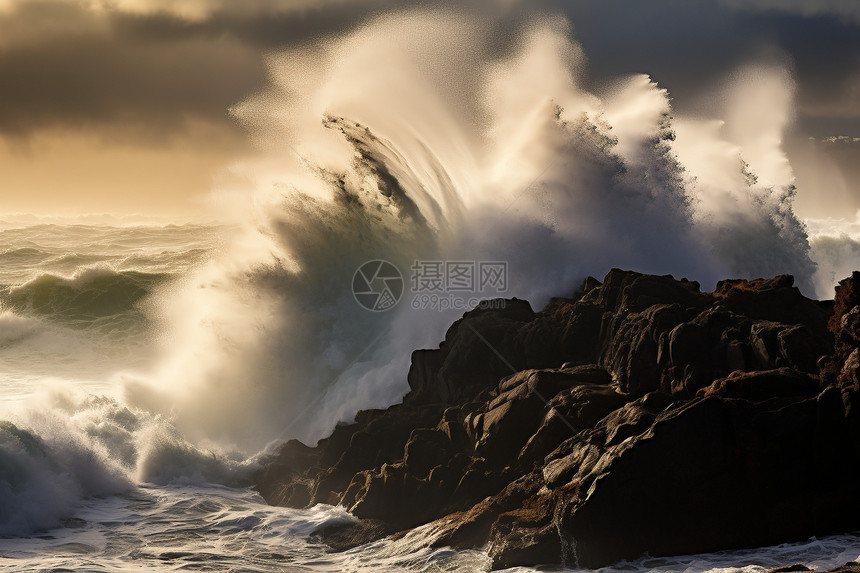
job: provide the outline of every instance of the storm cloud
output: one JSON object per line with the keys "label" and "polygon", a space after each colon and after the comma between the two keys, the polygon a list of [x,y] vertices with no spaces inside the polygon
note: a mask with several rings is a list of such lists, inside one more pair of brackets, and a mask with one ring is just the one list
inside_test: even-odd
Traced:
{"label": "storm cloud", "polygon": [[[384,10],[427,4],[409,0],[341,0],[280,2],[267,0],[237,3],[224,0],[199,0],[177,3],[160,0],[106,0],[87,2],[6,0],[0,14],[0,134],[20,136],[54,124],[91,128],[106,124],[136,125],[167,135],[190,117],[227,125],[226,109],[265,84],[264,54],[272,49],[303,43],[323,35],[344,33]],[[678,100],[689,100],[745,59],[767,50],[783,52],[794,64],[798,78],[801,120],[822,120],[821,130],[809,121],[813,136],[829,135],[829,119],[860,119],[860,8],[849,2],[793,2],[722,0],[694,3],[671,0],[644,3],[630,0],[583,0],[565,3],[548,1],[538,3],[468,2],[466,10],[480,10],[501,22],[527,19],[538,11],[562,13],[573,21],[575,37],[584,45],[595,79],[644,71],[669,88]]]}
{"label": "storm cloud", "polygon": [[[228,109],[267,85],[266,56],[282,48],[311,44],[322,36],[342,36],[387,11],[443,7],[464,13],[476,13],[494,27],[497,56],[502,59],[517,40],[516,30],[525,22],[548,15],[562,15],[572,23],[574,38],[584,47],[591,90],[630,74],[646,73],[673,95],[673,107],[681,113],[710,113],[716,87],[747,61],[780,60],[792,71],[797,89],[793,137],[798,141],[840,135],[860,136],[860,6],[845,1],[707,0],[693,3],[685,0],[537,0],[433,0],[252,0],[244,3],[225,0],[192,0],[182,3],[165,0],[0,0],[0,148],[26,149],[35,137],[81,137],[141,150],[160,150],[180,140],[184,150],[200,155],[217,146],[220,166],[225,156],[249,147],[245,132],[229,115]],[[38,171],[38,147],[32,147],[31,168]]]}

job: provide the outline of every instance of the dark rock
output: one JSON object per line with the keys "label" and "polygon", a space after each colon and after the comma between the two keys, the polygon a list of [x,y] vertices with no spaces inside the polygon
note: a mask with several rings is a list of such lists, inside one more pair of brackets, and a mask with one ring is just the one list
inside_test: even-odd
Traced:
{"label": "dark rock", "polygon": [[324,542],[332,551],[345,551],[387,536],[397,532],[397,528],[388,523],[376,520],[365,519],[353,522],[326,525],[313,531],[308,538],[312,541]]}
{"label": "dark rock", "polygon": [[833,570],[828,573],[860,573],[860,563],[853,561],[848,563],[838,568]]}
{"label": "dark rock", "polygon": [[503,376],[511,373],[510,363],[518,369],[527,367],[522,352],[515,347],[514,335],[523,324],[533,321],[535,316],[528,302],[516,299],[506,300],[503,309],[477,309],[466,314],[449,328],[439,350],[413,352],[413,363],[408,376],[408,382],[412,391],[406,400],[416,402],[434,402],[451,403],[465,396],[473,395],[484,388],[494,384]]}
{"label": "dark rock", "polygon": [[812,332],[807,326],[797,325],[782,330],[778,335],[778,341],[781,357],[785,358],[785,364],[792,368],[803,372],[818,373],[818,361],[832,350],[830,345],[823,339]]}
{"label": "dark rock", "polygon": [[489,532],[495,520],[504,509],[494,497],[486,497],[466,511],[454,512],[432,523],[437,533],[433,546],[449,546],[462,549],[482,547],[486,545],[489,539]]}
{"label": "dark rock", "polygon": [[855,401],[853,395],[857,393],[856,378],[857,363],[856,318],[860,312],[857,305],[860,300],[860,272],[855,271],[852,276],[840,282],[836,290],[833,313],[829,322],[830,333],[834,339],[834,346],[832,354],[819,360],[820,377],[823,385],[836,384],[840,386],[851,416],[854,417],[860,410],[850,407]]}
{"label": "dark rock", "polygon": [[320,455],[320,451],[309,447],[296,440],[290,440],[282,445],[276,457],[259,472],[255,479],[256,488],[269,504],[300,508],[306,507],[310,502],[311,494],[315,484],[313,480],[305,478],[305,474],[317,461]]}
{"label": "dark rock", "polygon": [[451,482],[447,482],[447,486],[441,481],[433,482],[429,479],[420,479],[410,474],[403,463],[385,464],[376,472],[372,471],[366,472],[364,483],[360,485],[355,496],[355,503],[349,507],[350,512],[356,517],[381,521],[392,525],[398,530],[416,526],[434,519],[453,489]]}
{"label": "dark rock", "polygon": [[[595,466],[600,459],[604,450],[595,444],[577,440],[569,444],[567,448],[550,457],[542,469],[543,478],[548,487],[556,488],[573,482],[573,476],[579,472],[585,475]],[[555,457],[570,449],[573,450],[562,457]]]}
{"label": "dark rock", "polygon": [[375,468],[403,460],[406,446],[415,428],[425,428],[435,426],[443,410],[443,406],[438,404],[430,404],[404,408],[392,407],[384,411],[378,411],[372,416],[365,415],[365,424],[356,423],[336,428],[330,440],[324,444],[323,457],[331,460],[332,440],[336,435],[340,444],[349,436],[348,444],[342,447],[340,457],[326,467],[322,461],[323,468],[318,475],[311,503],[339,504],[344,493],[355,475],[364,470]]}
{"label": "dark rock", "polygon": [[543,488],[539,474],[527,474],[513,482],[493,499],[496,516],[490,528],[488,552],[492,562],[492,569],[496,569],[555,562],[555,556],[561,553],[561,539],[554,523],[554,514],[560,492],[551,492]]}
{"label": "dark rock", "polygon": [[[596,363],[600,348],[600,339],[593,334],[600,330],[605,310],[595,304],[575,303],[557,299],[552,301],[537,315],[535,320],[524,325],[516,335],[515,346],[523,354],[519,359],[524,365],[518,368],[540,368],[555,367],[568,362],[572,365],[591,364]],[[510,363],[517,366],[515,362]]]}
{"label": "dark rock", "polygon": [[[465,419],[467,435],[471,438],[475,453],[494,463],[510,464],[516,460],[521,464],[532,463],[554,449],[559,443],[577,432],[577,425],[592,424],[624,399],[609,385],[611,378],[605,370],[595,365],[584,365],[555,370],[531,370],[523,371],[502,380],[498,386],[499,394],[482,410],[476,411]],[[599,394],[610,396],[610,400],[600,399]],[[600,411],[596,418],[595,411]]]}
{"label": "dark rock", "polygon": [[[860,506],[857,496],[843,497],[842,487],[822,480],[817,471],[800,471],[796,468],[815,467],[815,435],[820,432],[836,438],[820,425],[814,398],[795,402],[789,406],[764,402],[757,406],[741,401],[712,397],[695,400],[683,408],[671,410],[659,417],[651,429],[629,442],[610,449],[592,471],[597,474],[584,499],[568,501],[561,524],[575,542],[578,566],[594,568],[647,552],[653,556],[705,552],[727,547],[751,547],[807,538],[816,530],[832,532],[860,527],[860,519],[853,508]],[[830,500],[839,498],[848,503],[841,516],[836,516]]]}
{"label": "dark rock", "polygon": [[830,347],[823,338],[814,334],[807,326],[801,325],[791,326],[773,322],[764,321],[752,325],[750,336],[750,342],[756,361],[757,367],[761,369],[770,369],[782,366],[789,366],[797,370],[818,373],[818,361],[830,351]]}
{"label": "dark rock", "polygon": [[599,385],[581,385],[559,394],[550,402],[551,406],[565,416],[572,426],[578,430],[590,428],[611,412],[615,410],[631,399],[629,396],[618,392],[615,387]]}
{"label": "dark rock", "polygon": [[756,360],[756,365],[758,369],[766,370],[776,368],[784,364],[778,364],[781,355],[778,337],[781,332],[786,328],[786,325],[769,321],[763,321],[757,323],[752,326],[750,334],[750,344]]}
{"label": "dark rock", "polygon": [[828,324],[830,330],[834,335],[838,335],[842,326],[841,322],[844,315],[860,304],[860,271],[853,271],[852,276],[840,281],[835,291],[834,306]]}
{"label": "dark rock", "polygon": [[597,279],[591,276],[588,276],[574,293],[572,297],[572,301],[579,301],[589,293],[602,286],[602,283]]}
{"label": "dark rock", "polygon": [[845,360],[841,371],[838,380],[840,387],[845,388],[849,388],[855,390],[860,390],[860,349],[854,348]]}
{"label": "dark rock", "polygon": [[572,388],[557,395],[549,404],[549,410],[545,415],[537,429],[519,453],[518,460],[519,464],[524,467],[545,457],[565,441],[580,434],[582,430],[588,429],[629,400],[628,396],[618,393],[614,387],[591,384],[583,384]]}
{"label": "dark rock", "polygon": [[821,390],[818,379],[806,374],[801,373],[785,368],[772,370],[753,372],[736,372],[726,378],[715,381],[711,386],[700,392],[703,396],[717,395],[730,398],[739,398],[754,402],[758,402],[778,397],[809,397],[816,396]]}
{"label": "dark rock", "polygon": [[686,311],[678,304],[663,305],[653,305],[638,313],[622,313],[613,318],[609,328],[611,333],[601,357],[601,365],[610,372],[622,391],[639,395],[659,389],[660,379],[657,353],[660,336],[663,332],[671,331],[674,327],[688,319]]}
{"label": "dark rock", "polygon": [[860,463],[860,272],[840,283],[834,303],[811,301],[798,291],[789,275],[768,279],[721,281],[713,293],[701,293],[697,283],[612,269],[602,284],[589,277],[571,299],[556,298],[536,314],[525,300],[505,300],[503,307],[470,311],[450,327],[438,349],[414,351],[408,378],[410,391],[400,405],[360,412],[312,448],[291,440],[262,463],[254,483],[268,502],[299,507],[321,502],[346,506],[360,521],[321,529],[314,536],[338,551],[432,522],[428,543],[463,548],[487,547],[494,569],[557,563],[594,568],[647,553],[656,556],[775,544],[860,528],[860,494],[854,482]]}
{"label": "dark rock", "polygon": [[561,555],[561,538],[553,520],[557,497],[548,491],[543,493],[537,492],[523,501],[522,507],[501,514],[492,525],[488,550],[493,570],[532,565],[545,563],[550,555],[550,562],[555,561],[554,555]]}
{"label": "dark rock", "polygon": [[443,432],[433,429],[414,429],[411,434],[406,446],[403,460],[410,473],[418,477],[426,477],[432,469],[446,462],[450,455],[452,447],[450,439]]}
{"label": "dark rock", "polygon": [[697,283],[676,281],[670,276],[658,276],[648,275],[617,269],[612,269],[605,278],[603,285],[599,290],[596,300],[603,308],[612,309],[617,308],[623,312],[638,312],[656,304],[668,304],[677,303],[684,307],[696,307],[708,304],[710,296],[699,292]]}
{"label": "dark rock", "polygon": [[484,498],[466,511],[455,512],[433,522],[433,528],[437,533],[433,546],[448,545],[459,548],[480,547],[486,545],[490,538],[492,527],[500,515],[523,508],[526,502],[540,493],[542,483],[537,473],[524,474],[511,482],[495,495]]}
{"label": "dark rock", "polygon": [[[698,402],[655,426],[649,439],[644,439],[635,447],[627,447],[604,455],[612,457],[603,464],[612,466],[610,471],[604,471],[595,479],[583,500],[570,502],[564,513],[562,523],[565,533],[575,540],[576,562],[579,567],[595,568],[626,558],[635,558],[647,551],[654,556],[685,553],[689,547],[693,553],[718,547],[726,541],[723,534],[720,539],[713,537],[722,527],[734,537],[729,546],[743,543],[742,533],[727,523],[720,508],[742,493],[736,484],[741,476],[733,468],[732,453],[729,447],[731,427],[720,402],[712,399]],[[708,515],[708,520],[696,520],[697,515]],[[688,516],[675,522],[681,514]]]}
{"label": "dark rock", "polygon": [[493,462],[506,462],[517,455],[537,428],[546,406],[544,400],[535,393],[530,393],[524,397],[512,399],[501,403],[495,406],[490,405],[491,409],[480,415],[480,427],[475,445],[475,453]]}
{"label": "dark rock", "polygon": [[704,350],[712,342],[706,329],[701,325],[691,322],[687,322],[679,325],[673,329],[669,334],[669,356],[672,363],[676,365],[691,364],[700,360]]}
{"label": "dark rock", "polygon": [[803,296],[797,288],[793,286],[794,279],[789,275],[783,275],[770,279],[742,280],[727,280],[719,282],[713,294],[717,296],[720,304],[732,309],[732,311],[754,320],[762,320],[778,322],[790,325],[804,324],[814,332],[825,332],[830,315],[827,309],[815,302]]}
{"label": "dark rock", "polygon": [[489,553],[493,570],[506,569],[519,566],[531,566],[545,564],[553,564],[558,561],[556,556],[561,554],[561,540],[556,527],[552,522],[539,526],[525,526],[516,522],[499,525],[500,517],[494,526]]}
{"label": "dark rock", "polygon": [[855,307],[844,314],[840,321],[840,328],[839,332],[845,342],[849,344],[860,344],[860,307]]}
{"label": "dark rock", "polygon": [[520,397],[530,392],[534,392],[544,397],[547,401],[563,390],[586,384],[598,384],[607,385],[612,382],[611,376],[602,368],[596,365],[580,365],[576,366],[569,366],[561,369],[543,370],[527,370],[519,372],[502,380],[497,388],[503,395],[512,391],[518,390]]}

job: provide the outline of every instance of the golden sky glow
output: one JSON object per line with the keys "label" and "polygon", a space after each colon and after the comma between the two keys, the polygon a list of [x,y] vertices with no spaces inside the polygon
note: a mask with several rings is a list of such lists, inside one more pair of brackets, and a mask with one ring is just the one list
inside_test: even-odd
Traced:
{"label": "golden sky glow", "polygon": [[186,215],[201,209],[203,198],[212,187],[213,179],[219,171],[227,168],[244,146],[244,140],[231,133],[209,126],[203,126],[171,141],[160,147],[139,146],[129,142],[112,142],[85,131],[48,132],[35,135],[24,145],[5,145],[0,152],[3,212],[60,213],[78,214],[107,212]]}
{"label": "golden sky glow", "polygon": [[[225,169],[252,151],[244,131],[228,114],[228,109],[266,87],[265,57],[271,52],[353,29],[385,9],[416,6],[418,0],[192,0],[184,3],[165,0],[0,0],[0,212],[195,212]],[[467,6],[485,12],[488,18],[518,20],[540,12],[563,13],[573,24],[573,33],[588,55],[588,72],[597,82],[643,71],[670,91],[678,108],[701,99],[719,77],[766,49],[791,60],[797,86],[797,115],[791,136],[795,142],[841,135],[860,136],[860,9],[848,1],[705,0],[693,4],[670,0],[534,0],[436,0],[428,4]],[[835,180],[815,173],[816,165],[829,165],[843,182],[840,209],[860,209],[855,170],[842,167],[860,163],[860,144],[842,145],[834,162],[821,162],[817,154],[833,154],[829,147],[792,146],[807,155],[798,159],[800,183]],[[801,195],[798,203],[816,207],[823,202]]]}

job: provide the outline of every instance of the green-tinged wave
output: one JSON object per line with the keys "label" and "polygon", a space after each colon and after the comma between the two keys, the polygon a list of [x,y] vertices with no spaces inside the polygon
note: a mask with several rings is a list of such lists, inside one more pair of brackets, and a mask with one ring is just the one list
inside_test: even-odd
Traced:
{"label": "green-tinged wave", "polygon": [[0,301],[4,309],[23,315],[29,315],[84,326],[111,318],[141,319],[142,315],[139,304],[159,286],[174,277],[166,273],[147,273],[136,271],[117,271],[104,267],[95,267],[80,271],[70,278],[49,274],[43,274],[19,286],[7,287],[0,290]]}

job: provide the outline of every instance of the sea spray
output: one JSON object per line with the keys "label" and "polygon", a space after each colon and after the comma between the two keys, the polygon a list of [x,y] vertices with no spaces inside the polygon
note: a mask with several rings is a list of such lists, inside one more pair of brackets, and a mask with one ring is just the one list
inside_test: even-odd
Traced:
{"label": "sea spray", "polygon": [[93,449],[76,433],[68,431],[60,421],[49,417],[39,423],[29,420],[30,431],[8,421],[0,422],[0,505],[4,509],[0,515],[0,535],[26,535],[32,532],[58,526],[61,519],[70,516],[83,497],[115,494],[131,488],[131,483],[120,469]]}
{"label": "sea spray", "polygon": [[244,487],[250,483],[250,474],[256,466],[253,460],[245,461],[239,454],[222,450],[216,446],[202,447],[190,443],[177,431],[170,419],[127,406],[114,398],[71,390],[66,386],[45,387],[39,394],[4,412],[8,420],[0,420],[0,530],[0,536],[24,536],[61,525],[63,519],[70,517],[84,499],[126,493],[139,483],[186,485],[216,483],[234,487]]}
{"label": "sea spray", "polygon": [[[251,453],[275,439],[297,437],[311,443],[361,408],[386,406],[403,396],[410,350],[436,344],[458,312],[419,312],[403,303],[381,316],[357,306],[349,289],[354,271],[367,260],[387,260],[407,274],[415,260],[504,261],[510,271],[506,295],[527,298],[538,308],[550,297],[571,292],[586,275],[602,276],[611,266],[687,276],[710,288],[718,278],[792,273],[809,294],[813,269],[804,228],[791,211],[792,181],[777,135],[786,127],[792,100],[790,75],[776,63],[745,69],[726,90],[727,113],[721,118],[673,118],[669,94],[645,75],[629,76],[595,95],[586,89],[587,61],[566,20],[546,16],[526,23],[501,48],[496,28],[467,11],[413,11],[382,16],[348,34],[269,57],[269,87],[234,107],[233,113],[260,145],[259,155],[235,166],[254,183],[233,193],[223,189],[218,199],[237,216],[234,244],[165,302],[170,348],[150,382],[136,383],[130,395],[175,416],[180,430],[192,439],[210,439]],[[752,117],[765,137],[754,140],[742,123]],[[780,95],[773,113],[758,113],[774,92]],[[746,77],[754,73],[761,81],[741,89]],[[748,158],[740,144],[753,146]]]}

